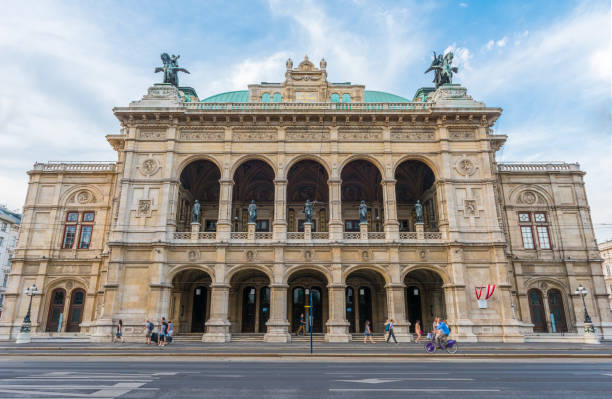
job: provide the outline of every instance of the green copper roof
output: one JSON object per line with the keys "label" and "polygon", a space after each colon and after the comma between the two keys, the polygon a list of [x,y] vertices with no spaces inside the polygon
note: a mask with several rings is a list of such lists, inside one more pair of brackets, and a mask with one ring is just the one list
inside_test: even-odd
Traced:
{"label": "green copper roof", "polygon": [[[240,91],[235,91],[220,93],[201,100],[201,102],[214,103],[232,103],[249,102],[249,94],[248,90],[242,90]],[[400,96],[386,92],[366,90],[364,92],[364,102],[368,103],[401,102],[410,102],[410,100]]]}

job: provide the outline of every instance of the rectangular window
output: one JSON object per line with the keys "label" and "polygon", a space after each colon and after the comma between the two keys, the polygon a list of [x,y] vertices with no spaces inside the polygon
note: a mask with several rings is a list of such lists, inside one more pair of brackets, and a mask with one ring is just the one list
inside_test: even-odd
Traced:
{"label": "rectangular window", "polygon": [[534,249],[533,231],[532,230],[531,226],[521,226],[521,230],[524,248],[527,249]]}
{"label": "rectangular window", "polygon": [[2,246],[4,239],[4,237],[0,237],[0,248]]}
{"label": "rectangular window", "polygon": [[406,232],[410,231],[409,228],[409,221],[407,220],[399,220],[399,231],[402,232]]}
{"label": "rectangular window", "polygon": [[83,222],[92,222],[94,221],[95,213],[93,212],[84,212],[83,215]]}
{"label": "rectangular window", "polygon": [[265,219],[267,220],[256,220],[256,232],[268,232],[270,231],[269,226],[269,220]]}
{"label": "rectangular window", "polygon": [[68,212],[66,218],[66,222],[74,223],[78,222],[78,212]]}
{"label": "rectangular window", "polygon": [[548,228],[549,227],[543,226],[536,226],[539,244],[539,245],[541,249],[551,249],[550,242]]}
{"label": "rectangular window", "polygon": [[359,225],[360,221],[358,220],[345,220],[345,231],[348,232],[358,232],[360,231],[360,227]]}
{"label": "rectangular window", "polygon": [[519,213],[519,222],[523,223],[531,221],[529,213]]}
{"label": "rectangular window", "polygon": [[215,220],[207,219],[205,222],[205,231],[208,232],[216,232],[216,230],[217,220]]}
{"label": "rectangular window", "polygon": [[66,225],[65,228],[64,237],[63,241],[62,248],[67,249],[69,249],[73,247],[76,234],[76,225]]}
{"label": "rectangular window", "polygon": [[91,239],[92,230],[93,226],[87,225],[83,225],[81,228],[78,248],[81,249],[88,249],[90,245]]}
{"label": "rectangular window", "polygon": [[[305,220],[301,219],[303,220],[298,220],[298,232],[304,232],[304,224]],[[315,232],[316,230],[316,222],[314,219],[311,223],[311,232]]]}
{"label": "rectangular window", "polygon": [[534,219],[536,223],[545,223],[547,222],[546,215],[545,213],[541,213],[537,212],[535,213],[534,214]]}
{"label": "rectangular window", "polygon": [[1,231],[6,232],[7,230],[7,223],[4,223],[4,221],[1,225]]}

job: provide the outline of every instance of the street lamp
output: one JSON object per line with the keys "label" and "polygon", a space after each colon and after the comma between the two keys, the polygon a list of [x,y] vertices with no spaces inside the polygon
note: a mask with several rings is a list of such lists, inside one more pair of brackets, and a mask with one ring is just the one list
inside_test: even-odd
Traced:
{"label": "street lamp", "polygon": [[25,316],[19,333],[17,338],[16,343],[31,343],[31,337],[30,333],[31,329],[31,310],[32,300],[34,296],[39,294],[38,289],[34,283],[31,287],[26,288],[24,294],[30,297],[29,305],[28,310]]}
{"label": "street lamp", "polygon": [[584,308],[585,318],[584,322],[589,324],[592,323],[591,319],[588,313],[585,300],[585,295],[589,294],[587,290],[584,286],[580,285],[579,285],[575,292],[576,295],[580,295],[582,299]]}

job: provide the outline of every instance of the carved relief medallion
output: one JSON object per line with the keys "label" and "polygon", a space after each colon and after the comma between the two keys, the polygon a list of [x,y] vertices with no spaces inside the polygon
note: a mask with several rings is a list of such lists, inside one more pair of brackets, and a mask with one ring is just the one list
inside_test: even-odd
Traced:
{"label": "carved relief medallion", "polygon": [[252,250],[248,250],[247,252],[246,250],[245,256],[248,261],[254,261],[256,257],[256,252]]}
{"label": "carved relief medallion", "polygon": [[455,168],[458,173],[464,176],[470,176],[476,173],[477,169],[478,169],[474,161],[468,158],[464,157],[460,159],[456,162]]}
{"label": "carved relief medallion", "polygon": [[152,206],[152,201],[150,200],[139,200],[138,205],[138,216],[142,216],[147,217],[151,216]]}
{"label": "carved relief medallion", "polygon": [[85,190],[82,191],[81,191],[76,195],[76,199],[78,203],[83,204],[90,202],[92,202],[91,201],[93,197],[89,191]]}
{"label": "carved relief medallion", "polygon": [[146,176],[150,176],[154,174],[158,171],[159,167],[159,162],[152,158],[146,158],[142,163],[139,169],[142,174]]}
{"label": "carved relief medallion", "polygon": [[313,256],[312,251],[309,250],[305,250],[304,252],[304,256],[305,260],[311,260]]}
{"label": "carved relief medallion", "polygon": [[537,200],[537,194],[532,191],[525,191],[521,194],[520,198],[521,202],[525,203],[526,204],[534,204]]}

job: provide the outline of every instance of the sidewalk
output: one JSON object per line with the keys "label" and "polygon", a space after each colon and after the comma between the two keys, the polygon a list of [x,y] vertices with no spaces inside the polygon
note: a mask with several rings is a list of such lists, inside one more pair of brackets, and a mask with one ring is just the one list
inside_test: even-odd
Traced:
{"label": "sidewalk", "polygon": [[[138,342],[131,342],[123,344],[101,343],[55,343],[51,342],[24,344],[16,344],[12,342],[0,342],[0,351],[3,355],[26,356],[55,356],[60,355],[91,356],[162,356],[249,357],[253,356],[264,357],[311,356],[309,343],[276,344],[256,342],[244,342],[217,344],[194,342],[177,342],[164,347],[159,347]],[[566,357],[612,359],[612,343],[603,343],[599,345],[546,343],[536,344],[470,343],[459,343],[459,352],[451,356],[442,351],[438,351],[435,356],[478,357],[522,357],[555,358]],[[432,356],[425,352],[423,343],[409,343],[393,344],[379,343],[366,345],[354,342],[345,344],[316,342],[313,346],[315,356],[330,357],[411,357]]]}

